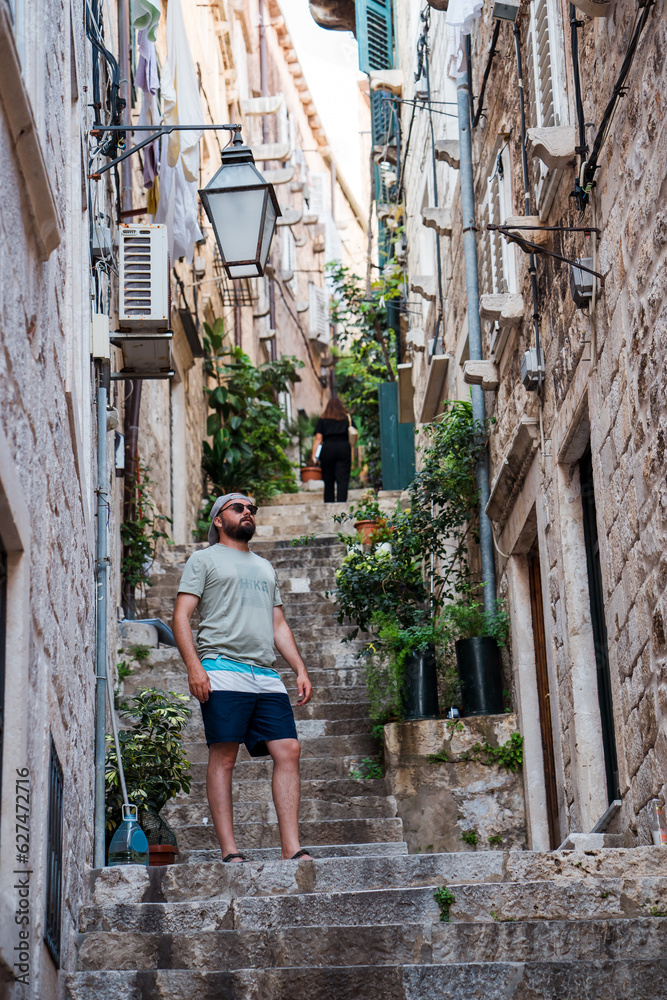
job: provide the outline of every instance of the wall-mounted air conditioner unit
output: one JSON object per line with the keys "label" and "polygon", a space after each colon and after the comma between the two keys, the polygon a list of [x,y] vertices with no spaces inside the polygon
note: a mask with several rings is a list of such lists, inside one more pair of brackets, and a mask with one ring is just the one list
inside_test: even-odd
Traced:
{"label": "wall-mounted air conditioner unit", "polygon": [[309,327],[309,338],[318,342],[323,345],[328,345],[330,341],[330,295],[327,289],[318,287],[313,283],[309,283],[309,307],[308,311]]}
{"label": "wall-mounted air conditioner unit", "polygon": [[119,325],[121,329],[150,331],[155,333],[167,331],[170,327],[170,288],[167,226],[163,225],[134,225],[122,224],[119,228]]}

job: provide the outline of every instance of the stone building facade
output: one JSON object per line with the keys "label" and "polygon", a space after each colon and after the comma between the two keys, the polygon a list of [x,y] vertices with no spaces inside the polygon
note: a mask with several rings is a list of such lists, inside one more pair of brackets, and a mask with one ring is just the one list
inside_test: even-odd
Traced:
{"label": "stone building facade", "polygon": [[[123,517],[122,440],[116,448],[115,433],[126,431],[126,382],[110,380],[108,412],[100,414],[106,431],[107,461],[98,484],[98,387],[106,381],[98,340],[91,340],[92,315],[108,316],[111,333],[117,329],[116,242],[119,222],[141,225],[150,222],[137,157],[115,180],[113,170],[95,178],[94,104],[91,33],[118,61],[129,2],[29,4],[26,0],[0,0],[0,159],[3,177],[0,312],[0,731],[0,996],[49,1000],[64,995],[64,975],[74,967],[78,914],[94,858],[96,643],[96,540],[100,515],[108,533],[107,670],[113,684],[120,608],[120,527]],[[317,413],[324,399],[329,329],[310,320],[319,303],[308,283],[324,290],[324,262],[338,255],[353,264],[363,247],[362,213],[335,165],[276,1],[264,5],[267,98],[281,94],[279,114],[288,144],[278,161],[264,146],[259,166],[294,174],[276,188],[288,222],[274,237],[271,277],[250,284],[241,303],[221,273],[210,228],[192,263],[174,260],[171,274],[174,380],[143,381],[137,440],[137,454],[150,469],[159,511],[172,519],[175,542],[191,541],[201,498],[200,454],[205,425],[201,344],[202,324],[222,315],[231,338],[257,363],[282,354],[294,354],[306,363],[291,409]],[[261,147],[261,120],[251,103],[261,97],[258,6],[232,2],[203,7],[192,0],[181,0],[191,52],[200,69],[205,122],[242,122],[244,137]],[[214,132],[206,132],[202,147],[202,186],[218,167],[219,148]],[[101,108],[104,121],[113,75],[101,59]],[[158,34],[158,51],[164,53],[165,2]],[[118,348],[110,348],[112,373],[123,364]],[[101,14],[86,32],[86,10]],[[127,75],[120,72],[120,93],[128,96]],[[124,112],[136,124],[139,102]]]}
{"label": "stone building facade", "polygon": [[[651,842],[644,809],[651,797],[665,795],[665,728],[664,419],[659,402],[664,380],[665,312],[663,191],[667,135],[658,110],[664,100],[665,10],[660,1],[647,14],[642,6],[603,3],[605,18],[576,13],[586,155],[580,156],[569,3],[553,0],[522,3],[516,20],[524,79],[531,224],[538,227],[593,227],[588,231],[516,231],[570,261],[583,258],[600,275],[584,308],[577,308],[570,291],[570,264],[543,253],[536,254],[537,295],[534,309],[528,252],[486,227],[526,214],[516,53],[512,22],[494,20],[487,2],[470,35],[472,83],[476,111],[490,49],[495,47],[478,121],[471,131],[484,366],[469,365],[468,315],[460,185],[456,79],[449,76],[450,31],[445,12],[428,9],[424,20],[412,4],[399,2],[394,28],[402,80],[402,136],[414,120],[409,148],[403,150],[410,318],[405,361],[411,366],[415,419],[425,422],[438,416],[443,398],[466,398],[472,379],[485,389],[486,414],[494,420],[489,436],[490,500],[487,509],[494,529],[497,592],[507,598],[512,620],[512,684],[526,749],[524,774],[530,845],[541,850],[559,844],[573,831],[590,832],[614,800],[623,803],[607,829],[624,834],[629,845]],[[582,161],[590,154],[640,17],[647,17],[583,212],[571,196]],[[535,346],[534,311],[545,362],[541,392],[523,388],[521,366],[525,351]],[[430,104],[418,48],[428,45]]]}

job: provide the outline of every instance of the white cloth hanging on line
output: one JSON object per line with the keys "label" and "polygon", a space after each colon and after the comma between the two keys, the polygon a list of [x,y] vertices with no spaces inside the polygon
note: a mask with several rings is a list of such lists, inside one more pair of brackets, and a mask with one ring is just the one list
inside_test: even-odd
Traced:
{"label": "white cloth hanging on line", "polygon": [[149,41],[155,42],[157,27],[160,17],[161,11],[160,0],[132,0],[132,24],[135,29],[140,30],[146,30]]}
{"label": "white cloth hanging on line", "polygon": [[450,0],[446,16],[446,23],[450,29],[449,44],[447,62],[449,76],[460,78],[466,74],[467,70],[464,36],[470,34],[474,21],[480,17],[484,4],[484,0]]}
{"label": "white cloth hanging on line", "polygon": [[[155,43],[149,40],[147,29],[141,29],[137,34],[137,45],[139,54],[135,82],[142,92],[142,103],[138,124],[159,126],[160,122],[159,110],[156,96],[159,86],[159,79]],[[145,147],[143,154],[144,168],[143,172],[145,188],[152,188],[157,173],[160,153],[158,140]],[[145,138],[145,134],[139,134],[140,139]]]}
{"label": "white cloth hanging on line", "polygon": [[203,238],[198,223],[198,204],[197,193],[200,157],[199,143],[204,131],[196,127],[204,123],[197,75],[189,46],[180,0],[169,0],[166,25],[167,43],[167,58],[162,70],[161,85],[164,124],[191,125],[195,128],[172,132],[162,137],[160,164],[160,198],[154,222],[166,223],[168,230],[170,257],[172,263],[183,255],[190,263],[194,255],[194,243]]}

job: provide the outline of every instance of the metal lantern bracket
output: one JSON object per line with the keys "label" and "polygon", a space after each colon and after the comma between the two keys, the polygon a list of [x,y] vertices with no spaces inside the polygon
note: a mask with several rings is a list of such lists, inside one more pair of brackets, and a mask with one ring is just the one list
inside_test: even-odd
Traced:
{"label": "metal lantern bracket", "polygon": [[150,136],[126,150],[119,156],[109,162],[94,173],[88,175],[88,179],[99,180],[101,175],[113,168],[133,154],[163,135],[178,131],[223,130],[238,134],[242,129],[241,124],[207,125],[162,125],[158,126],[125,124],[126,125],[106,125],[90,129],[90,135],[101,138],[105,132],[119,133],[123,132],[151,132]]}

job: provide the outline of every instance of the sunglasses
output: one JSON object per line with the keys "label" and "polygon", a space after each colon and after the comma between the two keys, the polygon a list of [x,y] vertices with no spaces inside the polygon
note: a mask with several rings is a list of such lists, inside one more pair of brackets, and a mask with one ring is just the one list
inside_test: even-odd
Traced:
{"label": "sunglasses", "polygon": [[241,513],[247,511],[252,517],[258,512],[258,506],[251,504],[244,504],[239,502],[235,502],[222,509],[227,510],[232,510],[237,513]]}

